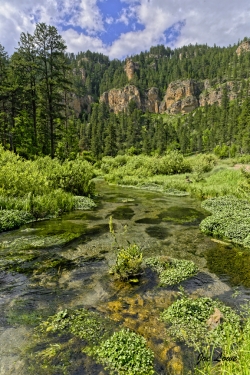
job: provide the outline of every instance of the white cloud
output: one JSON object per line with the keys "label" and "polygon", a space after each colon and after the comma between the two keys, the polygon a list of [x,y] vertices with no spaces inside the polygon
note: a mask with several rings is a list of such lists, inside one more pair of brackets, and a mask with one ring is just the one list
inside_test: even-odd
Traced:
{"label": "white cloud", "polygon": [[74,17],[72,17],[72,22],[74,26],[79,26],[84,29],[86,29],[89,34],[94,34],[99,31],[104,31],[104,28],[102,16],[99,9],[97,5],[97,0],[81,0],[79,5],[79,9],[75,13]]}
{"label": "white cloud", "polygon": [[78,26],[85,29],[90,36],[100,31],[104,31],[102,16],[97,5],[97,0],[24,0],[0,0],[0,42],[6,49],[9,53],[13,53],[15,47],[18,47],[18,42],[21,32],[33,32],[35,26],[35,22],[44,22],[44,23],[56,26],[60,31],[60,25],[66,25]]}
{"label": "white cloud", "polygon": [[107,17],[105,20],[106,23],[110,25],[110,23],[111,25],[114,21],[113,17]]}
{"label": "white cloud", "polygon": [[[57,26],[68,46],[69,51],[74,52],[88,49],[101,52],[112,57],[120,58],[147,49],[152,45],[165,42],[164,31],[179,22],[185,20],[185,24],[182,28],[178,39],[171,42],[176,46],[193,43],[202,43],[222,45],[234,44],[245,36],[250,36],[249,28],[250,18],[250,5],[249,0],[232,1],[226,0],[139,0],[120,0],[124,4],[124,8],[116,20],[100,12],[98,6],[99,0],[0,0],[0,41],[11,54],[18,45],[19,36],[21,32],[32,32],[34,28],[34,21],[43,22]],[[132,31],[122,35],[109,46],[104,45],[98,35],[105,32],[105,26],[121,22],[131,26]],[[145,27],[140,32],[134,28],[135,20]],[[74,27],[84,28],[86,35],[74,31]],[[66,31],[62,31],[61,24],[72,28]],[[112,7],[112,2],[117,0],[106,0]]]}
{"label": "white cloud", "polygon": [[67,44],[69,52],[76,52],[89,50],[94,51],[92,52],[97,51],[104,54],[107,54],[107,49],[100,39],[100,38],[90,36],[82,34],[80,34],[74,30],[72,29],[68,29],[68,30],[61,33],[63,37]]}

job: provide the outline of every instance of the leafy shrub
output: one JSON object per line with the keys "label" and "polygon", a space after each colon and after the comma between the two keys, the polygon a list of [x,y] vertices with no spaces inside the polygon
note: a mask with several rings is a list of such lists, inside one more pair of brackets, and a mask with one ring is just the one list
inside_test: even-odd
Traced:
{"label": "leafy shrub", "polygon": [[152,257],[145,260],[145,264],[149,266],[158,273],[160,281],[160,286],[170,285],[174,285],[184,280],[197,274],[198,268],[192,261],[172,259],[164,257]]}
{"label": "leafy shrub", "polygon": [[201,181],[204,177],[204,173],[210,172],[214,167],[217,163],[217,159],[214,155],[208,154],[204,154],[202,155],[196,156],[193,162],[192,167],[193,176],[192,176],[196,182],[197,182]]}
{"label": "leafy shrub", "polygon": [[129,248],[119,250],[117,256],[116,263],[111,269],[110,273],[113,274],[121,280],[128,280],[137,276],[141,273],[142,269],[141,267],[142,265],[142,252],[138,245],[134,244],[127,247]]}
{"label": "leafy shrub", "polygon": [[162,157],[157,156],[151,157],[143,155],[133,156],[120,155],[114,158],[106,157],[102,159],[101,169],[105,174],[109,174],[113,175],[113,180],[122,179],[126,176],[150,177],[156,175],[166,175],[178,173],[183,173],[191,171],[191,167],[189,163],[184,159],[183,155],[176,151],[173,151]]}
{"label": "leafy shrub", "polygon": [[74,209],[79,210],[86,210],[91,209],[95,207],[96,207],[96,205],[94,201],[91,198],[83,196],[74,196]]}
{"label": "leafy shrub", "polygon": [[92,165],[79,156],[73,161],[66,160],[65,162],[61,163],[56,159],[51,159],[50,157],[38,158],[33,161],[24,160],[17,155],[14,154],[9,151],[5,151],[0,147],[0,195],[10,197],[23,197],[32,192],[33,196],[42,195],[52,192],[50,190],[62,189],[67,192],[77,195],[88,195],[93,193],[94,185],[91,181],[94,175]]}
{"label": "leafy shrub", "polygon": [[122,329],[121,331],[115,332],[111,338],[103,342],[99,345],[90,349],[84,350],[88,354],[93,356],[109,370],[110,374],[129,375],[152,375],[155,373],[153,367],[154,356],[152,351],[148,348],[147,349],[146,341],[143,337],[127,329]]}
{"label": "leafy shrub", "polygon": [[[237,335],[240,329],[240,318],[231,308],[226,306],[221,302],[212,300],[211,298],[204,297],[196,298],[198,299],[189,298],[182,293],[182,298],[173,303],[168,309],[164,310],[161,315],[161,319],[170,325],[169,332],[174,338],[184,341],[190,346],[198,347],[204,344],[210,344],[215,346],[219,346],[226,342],[229,334],[237,340]],[[207,321],[214,312],[216,307],[223,315],[223,321],[211,330],[207,322]]]}
{"label": "leafy shrub", "polygon": [[[8,210],[15,210],[28,211],[36,219],[52,215],[57,215],[71,210],[80,205],[81,209],[95,205],[92,201],[85,199],[85,203],[79,198],[74,199],[73,194],[80,196],[83,195],[92,195],[94,191],[94,184],[91,180],[94,175],[92,166],[83,157],[79,156],[73,161],[66,160],[62,164],[59,160],[48,157],[40,157],[33,161],[23,159],[17,155],[0,147],[0,208]],[[13,225],[10,223],[5,227],[10,229],[16,226],[12,217]]]}
{"label": "leafy shrub", "polygon": [[212,198],[202,202],[202,207],[206,209],[212,213],[212,215],[204,219],[200,224],[200,228],[202,232],[223,238],[229,239],[233,242],[244,246],[249,247],[249,237],[250,233],[249,229],[250,225],[250,203],[245,200],[239,199],[233,196],[224,196],[226,197]]}
{"label": "leafy shrub", "polygon": [[34,196],[30,193],[28,197],[27,208],[32,215],[37,219],[39,218],[43,218],[50,215],[58,215],[64,212],[70,211],[75,208],[75,203],[74,198],[71,194],[67,193],[60,189],[58,189],[44,195]]}
{"label": "leafy shrub", "polygon": [[235,164],[237,163],[241,163],[245,164],[246,163],[250,163],[250,155],[248,154],[244,155],[242,155],[237,157],[233,159],[233,163]]}
{"label": "leafy shrub", "polygon": [[24,211],[12,210],[0,210],[0,232],[18,228],[22,225],[30,221],[34,220],[34,217],[29,213]]}

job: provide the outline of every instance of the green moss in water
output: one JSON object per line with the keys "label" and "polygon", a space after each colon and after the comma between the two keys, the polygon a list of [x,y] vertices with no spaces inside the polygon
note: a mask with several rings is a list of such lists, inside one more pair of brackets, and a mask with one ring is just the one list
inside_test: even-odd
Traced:
{"label": "green moss in water", "polygon": [[163,240],[170,235],[167,229],[159,226],[151,226],[146,228],[146,233],[151,237],[156,238],[162,240]]}
{"label": "green moss in water", "polygon": [[163,221],[171,221],[182,224],[187,223],[196,222],[194,223],[201,221],[205,216],[204,214],[200,212],[195,209],[187,207],[173,206],[169,208],[168,209],[168,210],[161,213],[158,217]]}
{"label": "green moss in water", "polygon": [[228,275],[231,283],[234,285],[242,285],[248,288],[250,287],[250,255],[249,251],[245,251],[239,248],[232,248],[221,246],[214,248],[207,251],[206,254],[207,263],[209,270],[219,275]]}
{"label": "green moss in water", "polygon": [[129,207],[125,206],[121,206],[116,209],[117,210],[112,211],[112,213],[111,214],[114,219],[123,220],[131,220],[134,215],[134,211]]}
{"label": "green moss in water", "polygon": [[0,259],[0,270],[10,271],[15,272],[27,274],[40,274],[45,272],[48,273],[53,273],[57,275],[60,272],[65,269],[71,269],[76,267],[76,262],[67,259],[57,254],[54,254],[50,252],[46,252],[32,251],[27,252],[22,250],[23,251],[5,252]]}
{"label": "green moss in water", "polygon": [[12,311],[10,311],[7,316],[7,318],[8,324],[13,325],[20,325],[35,326],[40,322],[42,318],[40,314],[36,312],[29,312],[31,311],[26,312]]}
{"label": "green moss in water", "polygon": [[44,333],[47,332],[69,332],[78,337],[85,340],[89,344],[95,344],[99,343],[100,339],[108,337],[111,333],[113,329],[112,322],[95,312],[82,308],[83,309],[70,310],[66,310],[58,312],[57,314],[50,317],[44,322],[40,324],[39,329],[37,329]]}
{"label": "green moss in water", "polygon": [[11,249],[14,253],[15,251],[24,250],[44,248],[59,246],[63,245],[77,238],[82,234],[78,233],[74,233],[64,232],[64,233],[52,235],[25,235],[16,239],[3,241],[0,246],[0,249],[6,250]]}

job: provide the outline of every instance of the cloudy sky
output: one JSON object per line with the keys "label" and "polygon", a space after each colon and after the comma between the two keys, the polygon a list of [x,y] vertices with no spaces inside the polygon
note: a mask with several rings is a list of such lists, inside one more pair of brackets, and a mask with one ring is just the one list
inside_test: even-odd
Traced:
{"label": "cloudy sky", "polygon": [[183,45],[199,43],[216,44],[222,46],[236,43],[246,36],[250,37],[250,0],[244,0],[0,0],[0,42],[11,55],[18,44],[19,37],[21,32],[28,32],[33,33],[36,22],[42,22],[56,26],[66,42],[69,52],[74,52],[90,50],[100,52],[114,58],[122,58],[149,49],[151,45],[163,44],[173,47],[178,47]]}

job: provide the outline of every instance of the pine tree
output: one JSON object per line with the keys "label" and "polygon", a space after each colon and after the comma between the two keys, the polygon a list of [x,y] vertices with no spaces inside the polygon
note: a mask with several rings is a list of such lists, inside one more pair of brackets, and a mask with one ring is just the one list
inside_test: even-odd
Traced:
{"label": "pine tree", "polygon": [[65,80],[64,71],[67,67],[64,54],[66,47],[65,43],[54,26],[48,26],[44,23],[38,23],[34,35],[34,40],[36,47],[37,58],[40,71],[40,77],[41,81],[40,86],[40,94],[41,104],[41,109],[44,113],[43,122],[43,127],[45,127],[45,131],[44,133],[45,137],[44,141],[48,142],[47,136],[49,135],[51,157],[54,157],[55,153],[56,135],[56,120],[62,117],[62,112],[65,105],[63,102],[63,91]]}

